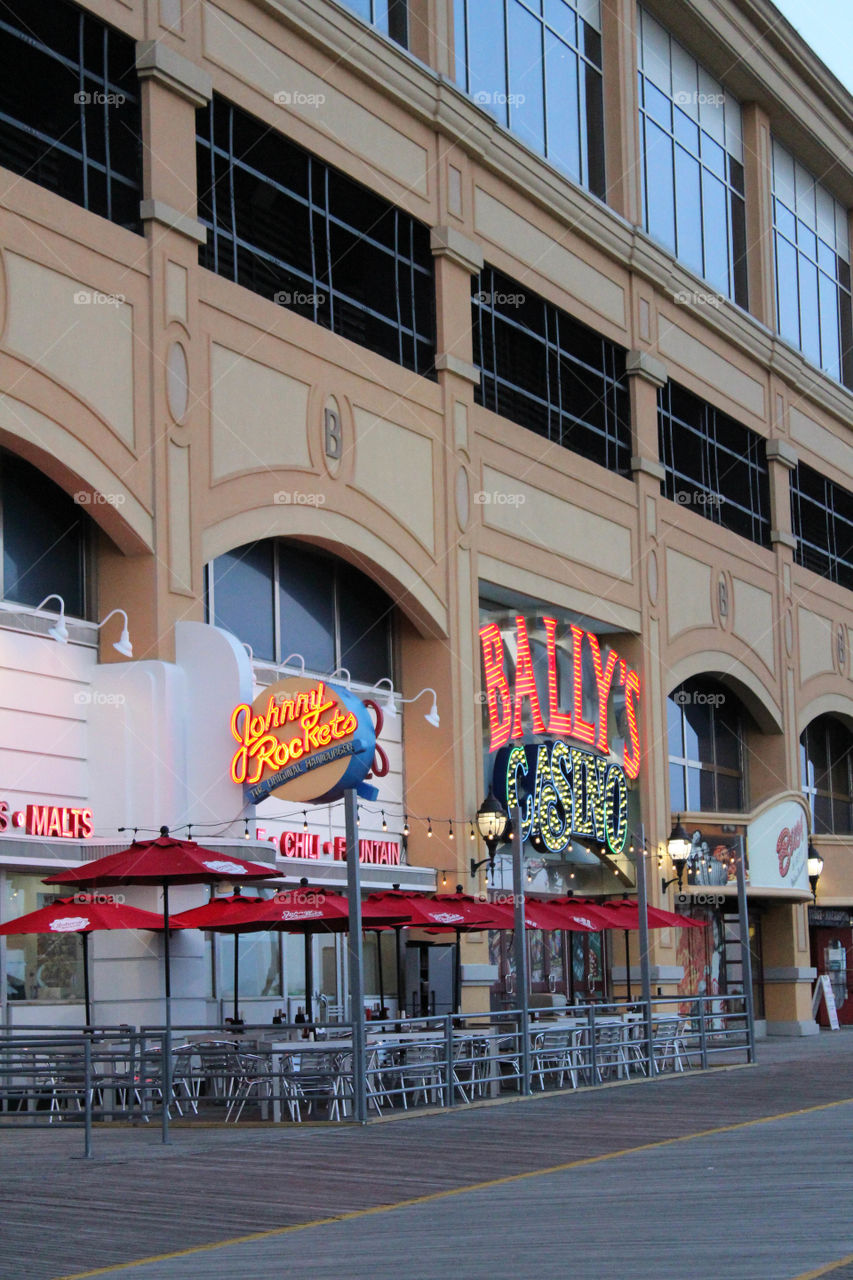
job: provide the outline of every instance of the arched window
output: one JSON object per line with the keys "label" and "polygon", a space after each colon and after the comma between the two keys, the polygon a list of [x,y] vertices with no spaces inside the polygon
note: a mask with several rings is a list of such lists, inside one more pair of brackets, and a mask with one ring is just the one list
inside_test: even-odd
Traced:
{"label": "arched window", "polygon": [[0,450],[0,535],[2,539],[2,561],[0,565],[0,598],[35,608],[50,594],[57,593],[63,597],[67,615],[88,619],[92,605],[89,566],[92,526],[84,508],[30,464],[6,451]]}
{"label": "arched window", "polygon": [[708,679],[693,679],[685,682],[670,694],[667,702],[670,797],[671,809],[675,812],[725,812],[742,810],[745,805],[745,784],[743,738],[743,713],[738,699],[725,686]]}
{"label": "arched window", "polygon": [[841,720],[831,715],[818,716],[809,724],[801,735],[800,750],[802,789],[808,800],[814,834],[850,833],[853,829],[853,735]]}
{"label": "arched window", "polygon": [[347,668],[355,681],[371,685],[392,674],[392,631],[393,603],[381,588],[351,565],[293,541],[270,539],[244,545],[219,557],[207,567],[207,620],[229,631],[252,647],[254,657],[280,663],[293,652],[302,654],[308,671],[326,676],[340,666]]}

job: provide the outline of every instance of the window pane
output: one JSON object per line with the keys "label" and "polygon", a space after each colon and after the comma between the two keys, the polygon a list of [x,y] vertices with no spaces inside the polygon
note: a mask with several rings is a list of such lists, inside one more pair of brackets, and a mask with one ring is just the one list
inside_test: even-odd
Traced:
{"label": "window pane", "polygon": [[704,240],[705,244],[705,277],[715,285],[724,296],[728,296],[730,288],[728,237],[728,201],[725,186],[705,170],[702,175]]}
{"label": "window pane", "polygon": [[548,132],[548,159],[562,169],[579,182],[581,178],[580,128],[578,108],[578,84],[577,57],[567,46],[546,30],[545,37],[545,70],[547,94]]}
{"label": "window pane", "polygon": [[[242,1014],[239,1001],[244,998],[282,997],[281,969],[279,956],[281,935],[277,932],[256,932],[239,935],[238,1010]],[[221,998],[233,1001],[234,993],[234,935],[219,934],[220,960]]]}
{"label": "window pane", "polygon": [[799,256],[800,347],[813,363],[820,365],[820,339],[817,276],[817,267],[803,255]]}
{"label": "window pane", "polygon": [[703,274],[701,199],[699,163],[680,146],[675,146],[676,209],[678,236],[678,258],[698,275]]}
{"label": "window pane", "polygon": [[671,695],[667,700],[668,749],[670,757],[676,757],[680,758],[684,756],[682,729],[682,707],[676,699],[678,690],[675,696]]}
{"label": "window pane", "polygon": [[781,336],[798,347],[800,340],[799,309],[797,285],[797,256],[794,247],[777,233],[775,237],[778,328]]}
{"label": "window pane", "polygon": [[649,234],[674,252],[675,248],[675,221],[673,197],[673,167],[672,142],[669,136],[649,120],[645,121],[647,222]]}
{"label": "window pane", "polygon": [[328,674],[335,669],[334,562],[308,553],[297,543],[281,542],[279,546],[279,600],[282,660],[294,651],[303,655],[307,669],[322,674]]}
{"label": "window pane", "polygon": [[[3,575],[3,598],[34,607],[53,592],[63,597],[67,614],[78,617],[86,617],[85,566],[89,521],[82,507],[29,464],[8,454],[0,453],[0,505],[2,509]],[[59,609],[55,601],[48,608]]]}
{"label": "window pane", "polygon": [[685,771],[682,766],[670,765],[669,770],[670,804],[671,809],[677,812],[687,809],[684,779]]}
{"label": "window pane", "polygon": [[250,644],[255,658],[275,660],[273,616],[273,543],[260,542],[247,545],[218,557],[213,565],[214,587],[214,624],[232,633],[241,641]]}
{"label": "window pane", "polygon": [[490,0],[468,0],[468,26],[469,30],[468,53],[468,90],[476,102],[490,111],[503,123],[507,124],[507,96],[505,30],[502,17],[496,21],[494,7]]}
{"label": "window pane", "polygon": [[[31,1000],[54,1001],[83,1000],[84,987],[81,940],[76,933],[42,934],[11,935],[6,938],[6,994],[9,1001]],[[29,875],[6,871],[1,920],[5,923],[48,905],[62,896],[58,891],[50,892],[41,882],[40,875]]]}
{"label": "window pane", "polygon": [[372,684],[391,674],[390,627],[392,606],[390,600],[378,586],[362,575],[342,567],[338,570],[338,593],[340,617],[340,664],[349,670],[354,680]]}
{"label": "window pane", "polygon": [[542,24],[515,0],[510,0],[508,30],[509,64],[509,92],[515,101],[510,104],[510,126],[529,147],[540,152],[545,149],[544,118]]}

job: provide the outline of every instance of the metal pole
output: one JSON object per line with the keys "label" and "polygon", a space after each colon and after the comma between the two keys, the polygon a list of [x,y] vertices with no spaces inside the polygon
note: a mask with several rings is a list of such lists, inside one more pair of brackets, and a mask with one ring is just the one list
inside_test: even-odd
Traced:
{"label": "metal pole", "polygon": [[383,1011],[385,1007],[384,979],[382,968],[382,930],[375,930],[376,943],[379,993],[380,999],[380,1017],[383,1016]]}
{"label": "metal pole", "polygon": [[626,964],[626,996],[629,1003],[632,999],[631,969],[630,964],[630,949],[629,932],[626,928],[624,932]]}
{"label": "metal pole", "polygon": [[91,1026],[91,1011],[88,950],[88,933],[84,931],[80,933],[83,953],[84,987],[85,1011],[86,1027]]}
{"label": "metal pole", "polygon": [[648,906],[645,866],[645,827],[641,823],[639,831],[639,847],[636,857],[636,873],[638,898],[639,932],[638,942],[640,955],[641,985],[645,1016],[647,1050],[650,1076],[655,1073],[654,1061],[651,998],[651,980],[649,958]]}
{"label": "metal pole", "polygon": [[398,1017],[400,1017],[406,1008],[405,995],[405,976],[403,972],[402,955],[402,926],[397,926],[394,928],[395,938],[396,964],[397,972],[397,991]]}
{"label": "metal pole", "polygon": [[455,951],[454,978],[453,1011],[457,1014],[461,1012],[461,958],[460,954],[461,932],[458,928],[455,931],[455,938],[456,942]]}
{"label": "metal pole", "polygon": [[[305,930],[304,939],[305,994],[306,1006],[306,1023],[312,1023],[314,1019],[313,1002],[312,996],[314,979],[313,972],[313,937],[310,931]],[[356,918],[361,920],[360,915]]]}
{"label": "metal pole", "polygon": [[171,982],[170,959],[169,906],[169,884],[164,882],[164,951],[165,973],[166,1015],[166,1029],[163,1041],[162,1062],[163,1096],[162,1143],[168,1145],[170,1141],[169,1136],[169,1110],[172,1088],[172,1065],[171,1060],[172,1044],[171,1021]]}
{"label": "metal pole", "polygon": [[361,925],[360,868],[356,790],[350,788],[344,791],[346,835],[347,889],[349,910],[348,953],[349,985],[353,1034],[353,1072],[354,1118],[357,1123],[366,1124],[366,1108],[365,1037],[363,983],[363,943]]}
{"label": "metal pole", "polygon": [[[84,1078],[85,1100],[85,1124],[84,1159],[92,1159],[92,1047],[91,1036],[87,1035],[84,1038]],[[83,934],[84,939],[87,934]]]}
{"label": "metal pole", "polygon": [[743,983],[747,1021],[748,1045],[748,1062],[755,1063],[755,1037],[754,1010],[748,910],[746,888],[745,843],[742,835],[737,837],[738,855],[736,862],[739,926],[741,946]]}
{"label": "metal pole", "polygon": [[239,932],[234,932],[233,988],[233,1022],[236,1026],[239,1020],[238,1005],[239,973],[239,942],[240,936]]}
{"label": "metal pole", "polygon": [[516,807],[512,815],[514,833],[512,855],[514,912],[514,941],[517,991],[520,1012],[521,1060],[522,1094],[529,1095],[531,1091],[530,1064],[528,976],[527,971],[526,935],[523,865],[523,841],[521,811]]}

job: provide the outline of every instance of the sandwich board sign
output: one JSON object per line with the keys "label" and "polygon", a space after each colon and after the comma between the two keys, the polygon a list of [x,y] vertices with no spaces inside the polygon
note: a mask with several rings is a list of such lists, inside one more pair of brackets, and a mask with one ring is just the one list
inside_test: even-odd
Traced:
{"label": "sandwich board sign", "polygon": [[831,1030],[840,1030],[837,1008],[834,992],[828,975],[819,975],[815,988],[812,1007],[813,1016],[817,1015],[822,999],[825,1003],[826,1011]]}

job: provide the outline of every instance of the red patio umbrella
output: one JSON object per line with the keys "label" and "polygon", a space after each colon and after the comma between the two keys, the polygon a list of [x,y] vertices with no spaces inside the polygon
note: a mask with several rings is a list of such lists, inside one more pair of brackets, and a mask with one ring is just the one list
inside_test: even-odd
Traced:
{"label": "red patio umbrella", "polygon": [[108,896],[95,897],[81,893],[71,897],[63,898],[0,926],[0,935],[8,936],[41,933],[60,935],[76,932],[82,938],[86,1026],[91,1026],[91,1016],[88,959],[88,934],[94,930],[139,929],[162,931],[165,927],[164,918],[154,913],[121,903]]}
{"label": "red patio umbrella", "polygon": [[[647,906],[649,928],[682,927],[686,928],[707,926],[708,922],[656,907]],[[626,929],[639,928],[639,907],[635,899],[625,899],[601,904],[609,910],[618,913],[620,920],[619,927]]]}
{"label": "red patio umbrella", "polygon": [[68,884],[82,888],[107,887],[134,884],[162,886],[164,898],[164,948],[166,1015],[167,1027],[171,1025],[171,989],[169,932],[170,925],[168,891],[171,884],[214,883],[221,881],[254,881],[272,878],[276,873],[273,868],[241,859],[230,854],[205,849],[194,842],[171,837],[167,827],[161,827],[159,838],[132,843],[128,849],[96,860],[78,868],[61,872],[44,880],[45,884]]}
{"label": "red patio umbrella", "polygon": [[[180,914],[173,919],[185,928],[194,928],[234,934],[234,1019],[238,1021],[239,933],[275,930],[309,935],[318,931],[344,932],[350,928],[349,904],[346,897],[332,890],[303,886],[297,889],[281,890],[268,899],[242,896],[239,892],[230,897],[216,898],[208,903]],[[362,905],[361,929],[382,927],[405,922],[408,917],[398,906],[375,903]],[[313,1015],[310,1003],[310,994],[306,994],[310,1021]]]}

